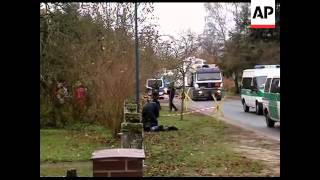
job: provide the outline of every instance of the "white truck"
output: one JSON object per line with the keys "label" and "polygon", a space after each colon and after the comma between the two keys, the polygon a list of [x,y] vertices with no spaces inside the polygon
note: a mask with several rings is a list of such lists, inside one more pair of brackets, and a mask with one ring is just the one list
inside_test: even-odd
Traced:
{"label": "white truck", "polygon": [[190,96],[193,100],[204,99],[208,100],[209,99],[213,99],[213,95],[217,100],[221,100],[223,96],[223,78],[221,70],[217,67],[211,67],[208,65],[204,65],[201,67],[199,67],[195,70],[188,73],[187,84],[190,88]]}

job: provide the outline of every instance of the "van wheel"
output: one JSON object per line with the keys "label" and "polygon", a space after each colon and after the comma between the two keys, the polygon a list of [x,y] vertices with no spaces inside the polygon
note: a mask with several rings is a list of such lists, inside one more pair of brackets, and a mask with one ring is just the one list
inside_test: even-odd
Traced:
{"label": "van wheel", "polygon": [[262,109],[262,104],[257,102],[256,103],[256,114],[258,115],[262,115],[263,113],[263,109],[262,111],[263,107]]}
{"label": "van wheel", "polygon": [[274,127],[275,122],[271,119],[270,118],[268,112],[265,113],[266,123],[268,127]]}
{"label": "van wheel", "polygon": [[244,112],[249,112],[249,108],[246,104],[244,100],[242,101],[243,105],[243,108]]}

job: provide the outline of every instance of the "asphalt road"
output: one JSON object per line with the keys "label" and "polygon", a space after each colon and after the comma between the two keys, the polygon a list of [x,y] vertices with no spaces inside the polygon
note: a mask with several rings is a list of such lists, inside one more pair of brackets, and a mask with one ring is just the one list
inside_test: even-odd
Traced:
{"label": "asphalt road", "polygon": [[[256,132],[273,139],[280,141],[280,123],[276,123],[275,128],[268,128],[266,125],[265,121],[265,117],[262,115],[256,115],[255,112],[255,108],[251,109],[251,107],[249,112],[244,112],[241,104],[240,99],[230,99],[228,98],[223,101],[222,110],[224,117],[222,120],[228,121],[230,123]],[[207,108],[212,107],[216,107],[216,104],[212,101],[190,101],[188,106],[189,108],[194,110]],[[200,111],[200,114],[201,113],[212,116],[214,115],[214,109],[207,109],[209,110]],[[179,100],[177,99],[175,104],[179,104]]]}

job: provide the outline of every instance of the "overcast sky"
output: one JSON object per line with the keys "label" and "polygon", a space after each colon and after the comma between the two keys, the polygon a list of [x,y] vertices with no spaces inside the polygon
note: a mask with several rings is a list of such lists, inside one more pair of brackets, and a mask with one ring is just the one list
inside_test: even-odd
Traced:
{"label": "overcast sky", "polygon": [[[203,1],[202,3],[193,2],[189,3],[185,2],[181,3],[162,3],[157,2],[153,3],[154,9],[153,15],[158,18],[155,22],[160,26],[158,28],[161,35],[171,35],[177,38],[179,34],[189,29],[196,34],[202,34],[205,26],[205,20],[206,12]],[[230,29],[233,25],[233,22],[230,21],[228,26]],[[160,39],[166,39],[164,36]],[[228,17],[232,18],[229,14]]]}
{"label": "overcast sky", "polygon": [[[205,26],[205,21],[206,11],[203,3],[154,3],[154,15],[159,18],[156,22],[159,24],[159,28],[160,34],[168,34],[178,38],[178,34],[189,29],[193,32],[197,34],[202,34]],[[233,16],[230,11],[224,11],[224,15],[226,15],[227,19],[227,26],[229,30],[234,26]],[[227,2],[227,7],[231,9],[231,4]]]}
{"label": "overcast sky", "polygon": [[189,29],[197,34],[202,33],[204,28],[205,22],[205,12],[204,3],[154,3],[154,15],[158,17],[158,23],[160,26],[159,31],[160,29],[160,34],[169,34],[175,37],[182,31]]}

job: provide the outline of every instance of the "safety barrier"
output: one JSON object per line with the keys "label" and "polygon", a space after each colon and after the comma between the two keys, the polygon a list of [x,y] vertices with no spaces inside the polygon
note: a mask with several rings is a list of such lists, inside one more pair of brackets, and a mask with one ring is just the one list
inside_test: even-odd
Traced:
{"label": "safety barrier", "polygon": [[[184,92],[184,94],[185,98],[186,96],[184,105],[185,106],[184,108],[187,112],[188,108],[189,102],[192,101],[192,100],[189,95],[190,88],[188,88],[187,92]],[[181,93],[181,97],[182,95],[183,93]]]}
{"label": "safety barrier", "polygon": [[[224,115],[222,111],[223,103],[225,98],[221,98],[220,102],[219,104],[216,98],[213,94],[210,95],[213,97],[214,103],[216,106],[217,107],[213,107],[198,109],[187,112],[183,113],[183,115],[187,114],[191,114],[197,112],[205,111],[210,109],[214,109],[215,110],[214,113],[216,113],[221,116],[224,117]],[[188,88],[187,92],[184,93],[185,98],[184,109],[187,111],[188,109],[189,104],[192,100],[189,95],[190,88]],[[164,117],[177,116],[181,115],[181,113],[176,113],[178,114],[172,114],[160,115],[160,117]],[[180,96],[181,97],[183,97],[183,93],[181,93]],[[181,99],[183,98],[179,98]]]}
{"label": "safety barrier", "polygon": [[222,111],[223,104],[224,100],[224,98],[221,98],[220,102],[219,104],[215,96],[212,94],[213,100],[214,98],[214,102],[216,105],[216,112],[214,113],[219,113],[217,114],[223,117],[224,117],[224,115]]}
{"label": "safety barrier", "polygon": [[[205,111],[210,109],[214,109],[217,107],[210,107],[208,108],[204,108],[191,111],[183,113],[183,115],[190,114],[197,112]],[[178,114],[172,114],[160,115],[160,117],[164,117],[177,116],[181,115],[181,113],[176,113]]]}

